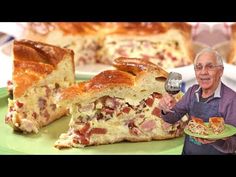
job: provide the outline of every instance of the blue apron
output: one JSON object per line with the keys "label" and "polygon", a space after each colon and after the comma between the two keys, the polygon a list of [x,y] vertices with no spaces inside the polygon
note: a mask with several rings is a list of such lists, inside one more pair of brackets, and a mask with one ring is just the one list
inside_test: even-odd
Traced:
{"label": "blue apron", "polygon": [[[187,135],[186,136],[184,146],[182,154],[185,155],[192,155],[190,154],[197,155],[221,155],[225,154],[221,152],[214,148],[212,145],[208,144],[202,144],[199,142],[198,142],[191,137]],[[209,122],[209,117],[217,116],[221,116],[218,112],[219,103],[218,101],[213,103],[214,104],[210,104],[203,102],[198,102],[195,97],[195,100],[193,100],[190,106],[190,116],[194,116],[203,119],[204,122]]]}

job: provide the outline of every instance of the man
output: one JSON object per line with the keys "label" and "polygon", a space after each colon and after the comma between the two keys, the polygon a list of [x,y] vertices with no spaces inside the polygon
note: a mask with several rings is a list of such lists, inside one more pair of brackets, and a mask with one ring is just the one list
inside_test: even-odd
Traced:
{"label": "man", "polygon": [[[221,82],[221,78],[224,70],[222,58],[218,53],[210,48],[206,48],[201,51],[196,57],[194,63],[195,74],[198,84],[194,85],[188,89],[186,93],[177,104],[176,101],[173,97],[165,93],[159,103],[159,107],[162,111],[162,118],[167,122],[171,124],[179,120],[186,114],[188,114],[189,118],[193,117],[197,117],[203,119],[203,121],[208,122],[210,117],[216,116],[223,117],[226,124],[230,124],[236,127],[236,92],[229,88]],[[198,138],[191,137],[186,135],[182,154],[213,154],[217,155],[224,154],[232,154],[236,152],[236,136],[229,137],[225,139],[217,140],[210,140]]]}

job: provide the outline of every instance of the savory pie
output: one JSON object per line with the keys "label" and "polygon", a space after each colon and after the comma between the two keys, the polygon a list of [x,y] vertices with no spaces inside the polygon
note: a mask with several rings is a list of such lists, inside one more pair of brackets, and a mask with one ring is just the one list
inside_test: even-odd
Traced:
{"label": "savory pie", "polygon": [[201,118],[193,117],[192,117],[187,126],[188,130],[193,133],[203,135],[208,135],[209,133],[209,127],[205,125],[203,120]]}
{"label": "savory pie", "polygon": [[13,65],[12,82],[8,82],[8,87],[13,96],[9,99],[8,108],[8,112],[5,118],[5,122],[17,130],[29,133],[32,132],[37,133],[40,128],[61,117],[67,112],[66,106],[58,106],[57,102],[55,98],[57,93],[62,89],[69,86],[75,82],[73,51],[69,49],[65,49],[43,43],[26,40],[22,40],[13,42]]}
{"label": "savory pie", "polygon": [[87,64],[101,63],[111,65],[115,58],[119,57],[142,58],[158,64],[162,67],[167,69],[192,64],[193,62],[193,50],[191,34],[192,29],[190,24],[184,23],[172,23],[148,22],[144,23],[140,22],[135,23],[115,22],[84,22],[70,23],[58,22],[56,23],[30,23],[26,26],[22,38],[39,41],[72,49],[75,53],[75,60],[76,66]]}
{"label": "savory pie", "polygon": [[[164,121],[161,117],[160,109],[158,107],[159,101],[165,91],[164,86],[168,73],[163,69],[152,63],[141,59],[119,58],[115,60],[114,66],[118,69],[104,71],[92,78],[91,80],[77,84],[63,90],[59,97],[59,104],[63,106],[68,105],[70,109],[71,119],[68,132],[61,135],[59,139],[55,144],[55,147],[59,148],[70,147],[81,147],[94,145],[114,143],[124,141],[146,141],[166,139],[177,137],[183,133],[184,121],[181,120],[165,129]],[[175,96],[179,100],[181,97],[181,93]]]}
{"label": "savory pie", "polygon": [[188,65],[193,63],[193,53],[191,39],[191,26],[185,23],[121,23],[118,28],[111,33],[107,34],[104,38],[102,42],[101,50],[99,50],[99,54],[100,60],[104,63],[111,64],[115,58],[120,57],[138,58],[142,58],[150,61],[160,66],[165,69],[173,68]]}
{"label": "savory pie", "polygon": [[219,134],[223,132],[225,128],[225,123],[223,117],[210,117],[209,120],[209,127],[212,131],[214,134]]}

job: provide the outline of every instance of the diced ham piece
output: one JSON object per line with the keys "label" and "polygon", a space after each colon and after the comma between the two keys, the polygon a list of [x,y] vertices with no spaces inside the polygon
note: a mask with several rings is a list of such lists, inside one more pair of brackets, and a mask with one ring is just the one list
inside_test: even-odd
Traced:
{"label": "diced ham piece", "polygon": [[102,112],[106,112],[104,113],[112,115],[114,112],[114,110],[112,109],[107,108],[103,108],[102,111]]}
{"label": "diced ham piece", "polygon": [[85,138],[87,137],[83,136],[80,136],[80,140],[81,144],[86,145],[88,145],[89,144],[89,140]]}
{"label": "diced ham piece", "polygon": [[87,133],[90,127],[90,124],[88,123],[86,123],[83,128],[78,131],[82,134],[83,134]]}
{"label": "diced ham piece", "polygon": [[16,101],[16,106],[19,108],[23,107],[24,104],[18,101]]}
{"label": "diced ham piece", "polygon": [[152,112],[152,115],[154,115],[158,117],[160,117],[161,113],[160,109],[156,107],[155,107]]}
{"label": "diced ham piece", "polygon": [[159,57],[160,60],[164,60],[165,59],[164,55],[161,54]]}
{"label": "diced ham piece", "polygon": [[128,123],[128,128],[133,129],[131,128],[135,127],[134,120],[130,120]]}
{"label": "diced ham piece", "polygon": [[141,132],[137,127],[134,127],[128,131],[133,135],[140,135],[141,133]]}
{"label": "diced ham piece", "polygon": [[90,126],[89,122],[88,124],[87,122],[82,129],[74,131],[76,135],[79,135],[73,138],[73,142],[77,144],[80,143],[84,145],[90,144],[89,143],[89,139],[92,134],[104,134],[108,131],[104,128],[92,128],[89,132]]}
{"label": "diced ham piece", "polygon": [[112,109],[115,109],[116,105],[115,99],[113,98],[108,97],[105,101],[105,106]]}
{"label": "diced ham piece", "polygon": [[141,132],[134,123],[134,120],[130,120],[128,124],[128,126],[130,134],[134,135],[138,135],[142,133]]}
{"label": "diced ham piece", "polygon": [[89,133],[90,137],[92,134],[106,134],[107,130],[108,129],[102,128],[92,128]]}
{"label": "diced ham piece", "polygon": [[77,136],[73,138],[73,142],[77,144],[80,143],[84,145],[90,144],[89,143],[89,141],[86,137],[86,135],[90,127],[90,125],[91,124],[87,123],[79,130],[76,130],[74,131]]}
{"label": "diced ham piece", "polygon": [[131,108],[129,107],[125,107],[122,109],[122,113],[123,112],[128,114],[130,112]]}
{"label": "diced ham piece", "polygon": [[153,107],[152,106],[154,102],[154,99],[152,98],[147,98],[149,99],[145,100],[145,102],[149,107]]}
{"label": "diced ham piece", "polygon": [[148,121],[144,121],[141,125],[141,128],[146,131],[150,131],[154,129],[155,127],[156,129],[156,122],[153,120],[146,120]]}
{"label": "diced ham piece", "polygon": [[170,58],[173,60],[171,61],[177,61],[177,58],[175,57]]}
{"label": "diced ham piece", "polygon": [[38,106],[40,110],[42,110],[46,109],[47,103],[47,101],[41,97],[38,99]]}
{"label": "diced ham piece", "polygon": [[79,137],[74,137],[73,139],[73,143],[77,144],[80,143],[84,145],[88,145],[89,144],[89,140],[86,139],[84,135],[79,135]]}

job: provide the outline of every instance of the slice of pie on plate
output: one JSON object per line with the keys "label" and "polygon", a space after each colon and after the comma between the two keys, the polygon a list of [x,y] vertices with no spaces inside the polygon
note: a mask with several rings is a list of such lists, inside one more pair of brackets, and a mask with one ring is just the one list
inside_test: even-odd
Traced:
{"label": "slice of pie on plate", "polygon": [[[167,139],[177,137],[183,133],[184,123],[182,120],[171,126],[166,127],[163,120],[160,116],[160,110],[158,106],[159,101],[165,91],[164,86],[168,73],[164,70],[156,65],[145,60],[125,58],[119,58],[115,60],[114,66],[118,69],[114,70],[106,70],[97,75],[90,80],[73,86],[62,91],[59,99],[62,106],[68,105],[70,108],[71,119],[68,132],[61,135],[59,139],[55,144],[55,147],[59,148],[70,147],[81,147],[93,145],[106,144],[114,143],[124,141],[130,141],[135,142]],[[180,100],[181,94],[179,94],[175,97]]]}
{"label": "slice of pie on plate", "polygon": [[26,40],[21,40],[13,42],[13,65],[12,82],[8,83],[12,90],[13,99],[9,99],[8,108],[8,112],[5,118],[5,122],[11,126],[16,130],[29,133],[32,132],[37,133],[41,127],[45,126],[64,115],[67,111],[66,106],[58,106],[54,96],[62,89],[69,86],[75,82],[73,51],[68,49],[61,48],[43,43]]}
{"label": "slice of pie on plate", "polygon": [[221,117],[210,117],[209,120],[209,127],[212,131],[214,134],[219,134],[223,132],[225,128],[225,126],[224,119]]}
{"label": "slice of pie on plate", "polygon": [[203,120],[201,118],[193,117],[192,117],[187,126],[188,130],[193,133],[203,135],[208,135],[209,133],[209,127],[205,125]]}

